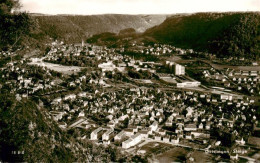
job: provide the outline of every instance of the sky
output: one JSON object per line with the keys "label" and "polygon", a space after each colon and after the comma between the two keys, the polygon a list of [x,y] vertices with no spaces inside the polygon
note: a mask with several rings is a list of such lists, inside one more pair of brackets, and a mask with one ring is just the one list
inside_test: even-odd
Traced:
{"label": "sky", "polygon": [[260,11],[260,0],[20,0],[22,6],[22,10],[32,13],[55,14],[75,14],[84,15],[107,14],[168,14],[183,13],[206,12],[218,12],[241,11]]}

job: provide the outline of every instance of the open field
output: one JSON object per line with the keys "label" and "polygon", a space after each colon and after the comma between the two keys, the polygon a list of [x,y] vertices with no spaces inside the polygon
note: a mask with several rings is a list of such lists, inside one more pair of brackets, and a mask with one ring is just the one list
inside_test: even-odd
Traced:
{"label": "open field", "polygon": [[196,162],[207,162],[212,161],[212,157],[213,158],[211,154],[208,154],[203,151],[199,151],[195,150],[196,151],[191,151],[191,149],[180,147],[175,147],[164,143],[160,143],[152,142],[154,143],[149,143],[143,146],[139,149],[139,153],[142,153],[148,156],[150,155],[153,162],[162,162],[164,163],[177,162],[175,161],[180,162],[186,161],[189,157],[193,157],[194,158]]}
{"label": "open field", "polygon": [[260,147],[260,138],[258,137],[250,137],[248,141],[249,144],[253,144],[257,146],[258,147]]}
{"label": "open field", "polygon": [[81,69],[81,67],[73,66],[67,66],[56,64],[45,62],[44,62],[41,60],[37,62],[32,62],[28,64],[31,65],[36,65],[48,68],[48,69],[59,72],[65,74],[72,74],[76,72],[79,72]]}
{"label": "open field", "polygon": [[190,156],[195,159],[193,160],[196,162],[211,162],[213,159],[213,155],[205,153],[206,152],[200,151],[195,151],[193,152],[192,152]]}
{"label": "open field", "polygon": [[210,63],[212,66],[213,67],[217,69],[222,69],[226,68],[238,70],[247,71],[260,71],[260,66],[237,66],[223,65],[216,64]]}
{"label": "open field", "polygon": [[174,148],[163,153],[156,156],[155,155],[155,160],[159,162],[168,163],[176,161],[181,162],[186,161],[186,156],[189,152],[189,150],[184,148],[178,147],[174,147]]}
{"label": "open field", "polygon": [[156,156],[155,157],[155,161],[160,162],[167,163],[176,162],[180,162],[189,161],[187,160],[191,157],[193,158],[195,162],[211,162],[213,159],[214,158],[213,155],[203,152],[205,151],[200,151],[194,150],[196,151],[190,151],[189,149],[185,148],[178,147],[174,147],[174,148]]}
{"label": "open field", "polygon": [[151,143],[146,144],[139,149],[141,151],[145,151],[145,154],[148,155],[152,154],[159,153],[162,151],[172,147],[171,145],[161,143],[153,142]]}

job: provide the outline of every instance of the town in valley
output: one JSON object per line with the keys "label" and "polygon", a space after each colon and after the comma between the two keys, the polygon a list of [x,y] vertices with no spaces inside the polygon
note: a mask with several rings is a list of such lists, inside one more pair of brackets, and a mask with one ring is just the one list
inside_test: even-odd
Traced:
{"label": "town in valley", "polygon": [[[135,156],[155,162],[184,161],[192,162],[231,161],[249,161],[253,162],[259,159],[259,139],[256,135],[259,131],[259,108],[260,82],[260,69],[259,62],[250,62],[249,65],[239,66],[225,64],[213,54],[202,52],[198,52],[192,49],[183,49],[167,44],[148,44],[141,42],[131,42],[127,46],[123,44],[117,47],[110,47],[103,45],[97,45],[83,42],[78,44],[67,44],[60,40],[53,40],[44,53],[34,53],[17,60],[17,52],[7,51],[1,51],[0,56],[1,61],[10,56],[11,60],[0,70],[1,81],[0,88],[8,90],[15,95],[17,101],[32,99],[37,102],[37,108],[46,107],[44,119],[52,119],[63,132],[71,133],[75,138],[84,141],[89,141],[98,146],[104,147],[111,146],[118,149],[124,156]],[[28,130],[33,130],[37,124],[31,122]],[[232,58],[226,58],[222,60],[232,60]],[[240,62],[246,62],[244,58]]]}
{"label": "town in valley", "polygon": [[183,162],[187,163],[224,162],[235,163],[239,162],[256,163],[260,162],[260,23],[259,0],[143,0],[21,0],[0,0],[0,162],[40,162],[69,163],[73,162],[100,163],[164,163]]}

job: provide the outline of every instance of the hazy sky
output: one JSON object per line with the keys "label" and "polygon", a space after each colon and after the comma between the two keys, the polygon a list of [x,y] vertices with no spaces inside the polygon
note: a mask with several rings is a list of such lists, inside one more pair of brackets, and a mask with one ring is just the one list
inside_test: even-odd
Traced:
{"label": "hazy sky", "polygon": [[111,13],[126,14],[163,14],[186,13],[200,12],[217,11],[221,12],[226,11],[260,11],[260,0],[20,0],[23,6],[23,10],[34,13],[57,14],[82,14],[86,15],[97,14]]}

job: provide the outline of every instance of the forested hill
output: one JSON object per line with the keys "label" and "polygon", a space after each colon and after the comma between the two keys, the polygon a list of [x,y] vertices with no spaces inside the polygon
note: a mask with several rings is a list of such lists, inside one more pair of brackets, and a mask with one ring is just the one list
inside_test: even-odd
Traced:
{"label": "forested hill", "polygon": [[260,53],[260,13],[197,13],[191,15],[173,16],[168,18],[160,25],[149,29],[145,32],[144,36],[151,36],[161,43],[167,43],[183,48],[190,48],[201,51],[205,51],[216,54],[219,56],[254,56]]}
{"label": "forested hill", "polygon": [[81,42],[82,39],[85,39],[95,34],[99,34],[104,32],[108,32],[117,33],[122,29],[131,28],[135,29],[137,32],[143,32],[147,29],[160,24],[166,19],[167,15],[121,15],[117,14],[99,15],[82,16],[62,15],[52,15],[54,16],[44,15],[45,16],[31,14],[36,21],[41,31],[43,36],[49,36],[55,38],[63,39],[68,42]]}
{"label": "forested hill", "polygon": [[125,162],[133,157],[125,158],[116,148],[109,146],[110,147],[98,146],[89,140],[83,139],[79,139],[80,135],[80,131],[76,129],[65,131],[61,130],[53,119],[48,110],[34,101],[36,100],[27,99],[17,100],[15,96],[8,91],[9,88],[5,88],[0,89],[0,104],[1,102],[0,111],[0,162],[74,162],[121,162]]}

